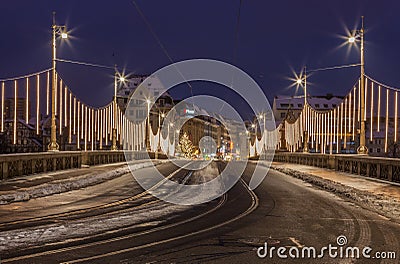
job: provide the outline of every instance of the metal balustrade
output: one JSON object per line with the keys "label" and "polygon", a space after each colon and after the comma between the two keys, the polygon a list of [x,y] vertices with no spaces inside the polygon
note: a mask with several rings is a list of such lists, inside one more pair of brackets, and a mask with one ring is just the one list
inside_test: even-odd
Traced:
{"label": "metal balustrade", "polygon": [[[149,153],[142,151],[128,151],[124,153],[124,151],[90,151],[86,152],[70,151],[64,151],[62,152],[47,152],[39,153],[17,154],[8,154],[0,155],[0,180],[16,177],[41,173],[71,169],[78,169],[82,167],[82,165],[96,165],[123,162],[126,160],[141,160],[150,158],[155,159],[155,154],[151,152]],[[158,159],[166,159],[167,155],[159,153],[157,156]]]}
{"label": "metal balustrade", "polygon": [[300,153],[276,152],[274,157],[274,161],[279,162],[300,164],[305,165],[331,169],[342,172],[368,177],[400,183],[400,161],[399,159],[352,155],[332,155],[316,154]]}

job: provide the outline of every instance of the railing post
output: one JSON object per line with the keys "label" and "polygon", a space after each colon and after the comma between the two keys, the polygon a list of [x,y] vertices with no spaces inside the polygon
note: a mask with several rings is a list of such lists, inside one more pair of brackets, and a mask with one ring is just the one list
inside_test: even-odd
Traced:
{"label": "railing post", "polygon": [[23,174],[22,161],[23,160],[19,160],[17,163],[17,176],[21,176]]}
{"label": "railing post", "polygon": [[43,163],[43,171],[44,173],[47,172],[48,165],[47,162],[47,158],[44,158]]}
{"label": "railing post", "polygon": [[11,162],[4,162],[3,165],[3,179],[7,179],[9,176],[9,163]]}
{"label": "railing post", "polygon": [[335,169],[336,167],[335,156],[333,155],[329,155],[328,158],[328,168],[331,169]]}
{"label": "railing post", "polygon": [[1,176],[0,174],[1,177],[0,178],[1,180],[5,178],[4,173],[5,173],[4,169],[6,162],[2,161],[1,164],[2,162],[1,167]]}
{"label": "railing post", "polygon": [[388,167],[388,180],[391,181],[392,181],[393,177],[393,166],[389,164]]}
{"label": "railing post", "polygon": [[381,176],[381,163],[377,163],[377,178],[380,178]]}
{"label": "railing post", "polygon": [[35,168],[36,160],[40,158],[35,158],[37,159],[31,159],[31,171],[33,175],[35,172]]}

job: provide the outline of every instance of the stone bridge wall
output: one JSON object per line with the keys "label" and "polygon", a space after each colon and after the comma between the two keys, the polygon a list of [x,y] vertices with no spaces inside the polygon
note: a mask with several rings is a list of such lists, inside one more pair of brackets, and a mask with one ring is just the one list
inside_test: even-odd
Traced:
{"label": "stone bridge wall", "polygon": [[[61,151],[59,152],[48,152],[20,154],[6,154],[0,155],[0,180],[19,176],[69,169],[79,169],[83,165],[95,165],[122,162],[126,161],[124,151],[89,151],[85,152],[73,151]],[[128,160],[137,160],[144,159],[148,156],[146,152],[128,152],[126,153]],[[162,154],[158,154],[158,159],[165,159],[166,155]],[[149,153],[150,158],[155,159],[155,154],[153,153]]]}
{"label": "stone bridge wall", "polygon": [[274,157],[274,161],[280,162],[293,163],[318,167],[332,169],[343,172],[390,181],[400,183],[400,159],[384,158],[355,155],[331,155],[299,153],[276,152]]}

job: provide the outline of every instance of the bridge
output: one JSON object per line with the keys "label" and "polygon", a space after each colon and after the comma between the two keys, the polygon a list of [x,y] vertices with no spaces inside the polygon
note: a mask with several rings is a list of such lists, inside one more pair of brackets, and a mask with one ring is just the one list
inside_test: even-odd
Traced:
{"label": "bridge", "polygon": [[[39,72],[1,80],[1,132],[7,132],[13,144],[18,145],[24,140],[24,126],[32,127],[38,137],[42,137],[50,152],[19,155],[1,155],[1,179],[5,178],[66,168],[79,168],[82,160],[91,165],[123,160],[123,150],[141,153],[146,152],[171,157],[175,155],[176,143],[175,132],[166,135],[160,132],[163,124],[159,122],[155,132],[150,126],[150,118],[157,120],[157,113],[150,112],[151,107],[145,100],[148,115],[138,124],[129,119],[116,103],[116,99],[103,107],[95,108],[84,103],[76,97],[66,83],[53,68]],[[375,168],[386,159],[381,157],[365,156],[368,151],[367,145],[379,140],[383,146],[382,151],[386,153],[396,151],[398,136],[398,90],[375,80],[367,75],[363,75],[334,109],[326,110],[315,109],[307,101],[306,95],[303,108],[297,116],[290,115],[273,130],[263,129],[264,115],[257,115],[255,133],[248,133],[248,158],[263,157],[264,152],[275,152],[275,160],[308,164],[340,169],[346,168],[358,174],[398,181],[400,168],[388,158],[388,168]],[[116,72],[115,89],[118,88],[118,72]],[[69,153],[73,149],[83,151],[78,154]],[[51,81],[50,75],[55,76],[55,82]],[[61,141],[63,150],[58,152]],[[358,152],[362,154],[357,157],[353,155]]]}
{"label": "bridge", "polygon": [[[400,243],[392,233],[400,230],[389,218],[398,219],[398,212],[388,205],[393,202],[397,207],[400,195],[397,188],[400,183],[400,164],[397,158],[375,157],[372,145],[383,144],[382,153],[396,153],[398,137],[398,89],[376,80],[364,73],[363,27],[361,31],[361,64],[352,65],[362,68],[360,77],[343,98],[342,102],[331,109],[320,110],[308,102],[306,71],[295,82],[304,88],[304,105],[296,115],[289,109],[285,119],[271,130],[265,123],[274,119],[269,112],[256,113],[253,125],[240,136],[246,147],[240,149],[238,159],[248,161],[237,182],[229,191],[202,205],[168,203],[168,199],[157,199],[151,195],[162,193],[164,198],[177,194],[182,201],[192,198],[198,190],[201,195],[207,188],[180,191],[181,186],[171,192],[165,178],[184,186],[197,184],[201,186],[218,177],[231,162],[177,159],[178,146],[173,124],[159,112],[151,111],[156,99],[144,94],[135,104],[147,113],[138,120],[118,105],[118,90],[126,78],[115,68],[113,101],[101,107],[93,107],[79,99],[56,68],[56,62],[67,62],[56,57],[56,39],[66,37],[62,26],[53,24],[53,68],[1,80],[1,131],[12,143],[9,152],[25,150],[18,148],[29,138],[41,139],[43,147],[39,152],[6,154],[0,155],[0,177],[1,181],[0,210],[4,218],[0,226],[0,243],[8,243],[1,252],[6,258],[4,263],[16,263],[36,261],[98,262],[137,258],[141,253],[152,252],[148,259],[160,259],[155,250],[160,249],[173,261],[176,253],[162,248],[167,244],[182,248],[184,244],[201,238],[214,247],[233,247],[236,255],[240,248],[261,249],[266,241],[288,247],[302,248],[308,243],[307,236],[323,226],[331,238],[336,238],[338,232],[349,232],[349,236],[357,246],[370,245],[372,235],[397,247]],[[296,178],[306,179],[315,186],[340,192],[339,197],[352,201],[376,200],[378,204],[360,203],[369,210],[355,209],[344,201],[324,195],[278,172],[285,171],[285,165]],[[150,184],[151,188],[147,189],[133,181],[126,164],[133,164],[132,173],[145,181],[152,177],[151,166],[157,167],[164,179]],[[255,190],[250,189],[252,175],[248,170],[258,170],[271,176]],[[308,226],[310,219],[302,219],[298,211],[303,207],[323,217],[313,226]],[[281,232],[300,223],[306,227],[304,233],[280,236]],[[265,222],[258,221],[267,217],[271,224],[265,236],[256,235],[254,230],[264,230]],[[317,175],[310,181],[309,167],[319,168],[324,177]],[[376,193],[375,188],[387,189],[388,202]],[[380,221],[391,228],[379,227],[379,232],[371,232]],[[20,215],[12,214],[20,207],[24,208]],[[218,183],[222,189],[227,183],[226,179]],[[247,227],[252,237],[240,229]],[[272,160],[274,170],[268,171]],[[326,234],[318,234],[321,241]],[[65,241],[59,241],[59,236],[65,237]],[[206,190],[213,194],[219,190]]]}

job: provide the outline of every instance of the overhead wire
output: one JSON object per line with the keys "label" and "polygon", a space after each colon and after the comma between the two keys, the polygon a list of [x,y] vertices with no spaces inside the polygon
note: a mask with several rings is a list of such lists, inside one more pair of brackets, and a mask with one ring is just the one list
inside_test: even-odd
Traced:
{"label": "overhead wire", "polygon": [[[175,62],[170,55],[165,47],[162,43],[160,39],[157,35],[150,23],[135,0],[132,1],[132,2],[143,21],[146,25],[147,28],[163,52],[172,64],[175,63]],[[175,65],[175,68],[184,80],[185,82],[188,86],[190,90],[191,95],[193,98],[193,88],[191,84],[186,80],[185,75],[184,77],[182,73]]]}
{"label": "overhead wire", "polygon": [[[236,65],[237,63],[237,56],[239,44],[239,36],[240,22],[241,14],[242,0],[239,0],[239,5],[236,22],[235,33],[234,41],[233,60],[233,64]],[[219,112],[220,114],[222,110],[226,103],[224,100],[219,110]],[[234,75],[235,75],[233,71],[231,83],[231,88],[233,88]]]}

